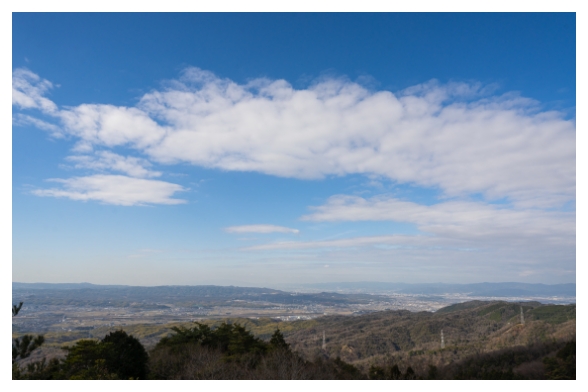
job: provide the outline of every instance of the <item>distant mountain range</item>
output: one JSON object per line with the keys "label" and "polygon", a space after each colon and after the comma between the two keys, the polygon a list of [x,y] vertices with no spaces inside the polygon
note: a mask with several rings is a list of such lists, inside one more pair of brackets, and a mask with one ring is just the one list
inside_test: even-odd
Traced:
{"label": "distant mountain range", "polygon": [[85,282],[79,283],[30,283],[12,282],[12,290],[19,289],[56,289],[60,290],[75,289],[89,289],[96,288],[100,289],[107,288],[119,288],[130,287],[132,286],[120,285],[98,285]]}
{"label": "distant mountain range", "polygon": [[[364,282],[337,282],[335,283],[320,283],[293,285],[288,286],[289,291],[318,291],[343,293],[384,294],[394,293],[403,294],[418,294],[429,295],[458,294],[476,297],[576,297],[576,283],[571,283],[550,285],[537,283],[522,283],[518,282],[458,284],[442,283],[416,283]],[[212,294],[216,296],[233,296],[237,294],[247,295],[289,294],[275,289],[251,287],[202,285],[194,286],[151,286],[99,285],[88,283],[28,283],[12,282],[12,290],[111,290],[115,289],[125,291],[129,293],[167,293],[171,289],[176,292],[192,295],[205,296]]]}
{"label": "distant mountain range", "polygon": [[327,291],[342,292],[384,293],[415,294],[433,295],[450,294],[461,294],[476,297],[514,297],[537,296],[556,297],[554,296],[572,297],[576,296],[576,283],[550,285],[542,284],[534,284],[515,282],[493,283],[457,284],[433,283],[415,284],[380,282],[339,282],[337,283],[326,283],[308,284],[300,285],[301,288]]}
{"label": "distant mountain range", "polygon": [[204,285],[194,286],[135,286],[95,285],[87,283],[73,284],[26,283],[12,282],[13,301],[22,301],[30,305],[45,305],[112,306],[119,307],[136,306],[148,304],[196,307],[224,306],[231,305],[238,301],[265,303],[273,303],[295,305],[310,305],[318,303],[323,305],[364,304],[377,300],[386,300],[383,296],[363,294],[344,294],[331,292],[315,293],[295,293],[266,288]]}

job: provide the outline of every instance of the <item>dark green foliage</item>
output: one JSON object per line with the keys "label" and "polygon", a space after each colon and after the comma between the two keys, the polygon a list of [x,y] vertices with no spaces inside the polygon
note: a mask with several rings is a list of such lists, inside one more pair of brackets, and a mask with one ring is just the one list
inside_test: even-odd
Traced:
{"label": "dark green foliage", "polygon": [[105,365],[110,373],[115,373],[121,379],[146,379],[148,375],[148,355],[142,344],[137,339],[123,331],[116,331],[107,335],[102,339],[101,343],[104,347],[104,355]]}
{"label": "dark green foliage", "polygon": [[13,367],[13,379],[59,380],[68,379],[89,380],[112,379],[117,379],[117,375],[107,369],[104,358],[105,354],[105,347],[99,342],[91,340],[83,340],[78,342],[73,346],[66,348],[68,354],[64,360],[52,359],[47,362],[45,359],[27,364],[24,371],[18,367]]}
{"label": "dark green foliage", "polygon": [[[530,378],[521,371],[521,366],[527,364],[539,364],[542,357],[546,367],[536,372],[532,378],[549,378],[549,371],[553,370],[564,378],[572,376],[575,378],[575,343],[547,342],[524,346],[512,347],[469,357],[460,362],[446,367],[440,371],[444,378],[463,379],[523,379]],[[560,357],[551,357],[555,351],[562,353]],[[574,349],[569,349],[573,345]]]}
{"label": "dark green foliage", "polygon": [[237,324],[228,324],[224,323],[211,333],[212,339],[211,345],[214,347],[218,347],[222,352],[226,353],[227,358],[234,359],[245,354],[251,354],[255,355],[264,353],[268,349],[268,344],[255,337],[241,325]]}
{"label": "dark green foliage", "polygon": [[572,305],[547,305],[532,309],[529,313],[530,317],[535,320],[542,320],[554,324],[559,324],[576,318],[576,307]]}
{"label": "dark green foliage", "polygon": [[146,379],[148,375],[148,354],[142,345],[137,339],[123,331],[116,331],[105,336],[101,341],[87,340],[78,341],[74,346],[65,348],[68,353],[62,364],[62,377],[68,379]]}
{"label": "dark green foliage", "polygon": [[401,377],[401,373],[399,368],[397,364],[396,364],[391,367],[389,372],[390,376],[389,375],[390,379],[400,379]]}
{"label": "dark green foliage", "polygon": [[66,357],[62,360],[53,359],[48,362],[44,360],[28,364],[24,372],[19,368],[13,370],[13,378],[40,379],[82,379],[87,380],[110,379],[146,379],[148,375],[148,365],[149,357],[143,346],[137,339],[123,331],[117,331],[105,336],[101,341],[91,340],[81,340],[72,346],[63,348],[67,351]]}
{"label": "dark green foliage", "polygon": [[172,330],[176,333],[166,337],[162,338],[159,342],[156,347],[163,347],[178,348],[191,343],[198,343],[204,345],[209,345],[212,341],[212,332],[209,326],[199,323],[194,323],[196,324],[193,328],[177,327],[173,327]]}
{"label": "dark green foliage", "polygon": [[369,379],[376,380],[385,380],[386,376],[384,368],[377,366],[373,365],[369,368],[368,375]]}
{"label": "dark green foliage", "polygon": [[433,365],[429,365],[427,379],[432,380],[434,380],[438,378],[438,369],[437,367]]}
{"label": "dark green foliage", "polygon": [[291,350],[279,329],[276,329],[268,343],[256,337],[239,324],[222,323],[214,330],[203,324],[196,323],[192,328],[174,328],[175,334],[161,339],[150,355],[151,378],[160,379],[366,379],[365,375],[360,370],[338,358],[334,360],[319,357],[312,361],[307,361]]}
{"label": "dark green foliage", "polygon": [[410,365],[406,370],[404,377],[407,380],[411,380],[416,378],[415,372],[414,371]]}
{"label": "dark green foliage", "polygon": [[414,379],[416,378],[414,370],[409,366],[407,369],[405,374],[403,375],[399,368],[398,364],[395,364],[391,366],[380,366],[372,365],[368,372],[369,379],[386,380]]}
{"label": "dark green foliage", "polygon": [[497,312],[504,308],[504,307],[509,305],[508,303],[504,302],[500,302],[495,304],[488,306],[485,307],[479,311],[478,310],[478,315],[482,316]]}
{"label": "dark green foliage", "polygon": [[289,353],[287,346],[275,347],[257,338],[238,323],[234,324],[223,323],[213,330],[207,325],[196,322],[192,328],[176,327],[172,329],[175,333],[170,336],[162,338],[151,354],[152,376],[156,378],[173,379],[221,379],[240,378],[239,374],[244,376],[254,370],[260,363],[265,353],[272,348],[285,350]]}
{"label": "dark green foliage", "polygon": [[25,368],[26,370],[23,372],[20,367],[13,364],[12,375],[12,380],[23,379],[47,380],[52,379],[59,379],[58,375],[61,373],[61,364],[59,360],[54,358],[48,361],[44,358],[40,361],[27,364]]}
{"label": "dark green foliage", "polygon": [[544,358],[543,362],[545,365],[547,379],[559,379],[576,380],[576,341],[570,341],[561,349],[557,353],[554,357],[548,357]]}
{"label": "dark green foliage", "polygon": [[268,344],[255,337],[241,325],[237,323],[233,324],[222,323],[219,327],[213,330],[206,325],[196,322],[194,328],[176,327],[172,328],[175,334],[161,339],[155,348],[168,347],[175,349],[188,344],[197,344],[214,349],[218,349],[224,354],[227,359],[235,359],[244,354],[259,354],[263,353],[269,348]]}
{"label": "dark green foliage", "polygon": [[20,359],[26,358],[30,356],[31,352],[43,344],[44,338],[41,334],[36,337],[31,335],[25,335],[19,338],[14,339],[12,347],[12,361],[13,363]]}
{"label": "dark green foliage", "polygon": [[286,343],[282,333],[280,331],[278,327],[272,336],[271,336],[269,344],[271,349],[282,349],[289,350],[289,344]]}
{"label": "dark green foliage", "polygon": [[512,317],[519,316],[520,306],[516,304],[504,302],[498,303],[484,308],[478,312],[478,316],[484,316],[488,319],[497,322],[501,322],[506,320]]}
{"label": "dark green foliage", "polygon": [[312,361],[307,361],[305,371],[306,371],[305,378],[317,380],[340,380],[347,379],[351,380],[356,379],[367,379],[367,376],[356,367],[343,361],[339,357],[334,360],[323,357],[317,357]]}
{"label": "dark green foliage", "polygon": [[366,379],[365,375],[356,367],[344,361],[337,357],[333,362],[334,366],[336,370],[337,379]]}
{"label": "dark green foliage", "polygon": [[314,379],[323,380],[363,380],[367,378],[359,369],[337,357],[335,360],[318,358],[313,362],[309,362],[308,365],[309,371],[313,373]]}
{"label": "dark green foliage", "polygon": [[68,353],[66,357],[62,362],[58,373],[53,375],[54,379],[89,379],[93,380],[100,379],[112,379],[116,378],[115,374],[107,368],[105,359],[108,355],[107,346],[101,342],[92,340],[80,340],[73,346],[65,348]]}

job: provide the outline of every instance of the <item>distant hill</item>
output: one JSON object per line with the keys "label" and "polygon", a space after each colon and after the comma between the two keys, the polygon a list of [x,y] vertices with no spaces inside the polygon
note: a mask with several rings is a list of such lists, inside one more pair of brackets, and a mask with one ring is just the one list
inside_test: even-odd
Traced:
{"label": "distant hill", "polygon": [[550,285],[542,284],[532,284],[515,282],[493,283],[457,284],[433,283],[415,284],[384,282],[339,282],[337,283],[327,283],[305,284],[300,286],[309,289],[334,291],[343,292],[368,292],[377,293],[392,292],[402,294],[417,294],[430,295],[453,294],[460,294],[478,297],[513,297],[536,296],[553,296],[576,297],[576,283]]}
{"label": "distant hill", "polygon": [[188,286],[151,286],[99,285],[87,283],[28,283],[12,282],[13,301],[24,301],[28,306],[35,305],[102,306],[114,307],[143,306],[159,307],[164,306],[174,306],[203,308],[213,306],[232,306],[237,301],[245,301],[249,303],[264,304],[307,305],[318,304],[326,306],[352,304],[364,304],[376,301],[389,301],[385,294],[400,294],[428,296],[428,300],[440,300],[443,295],[460,295],[485,299],[498,298],[564,298],[564,302],[575,302],[576,284],[551,285],[518,283],[514,282],[505,283],[449,284],[438,283],[426,284],[417,284],[374,282],[351,282],[312,284],[304,285],[305,289],[319,292],[300,292],[296,293],[268,288],[206,285]]}
{"label": "distant hill", "polygon": [[123,285],[97,285],[89,283],[84,282],[80,283],[30,283],[12,282],[12,290],[59,290],[82,289],[90,289],[119,288],[130,287]]}
{"label": "distant hill", "polygon": [[13,283],[13,300],[26,302],[27,306],[36,305],[103,306],[116,307],[138,306],[148,304],[191,307],[226,306],[240,300],[249,302],[282,304],[291,305],[307,305],[316,304],[327,305],[360,304],[379,299],[381,297],[365,294],[315,293],[298,294],[267,288],[205,285],[199,286],[155,286],[151,287],[135,286],[124,286],[94,285],[87,283],[74,284],[20,283]]}
{"label": "distant hill", "polygon": [[[330,292],[358,292],[420,294],[426,295],[459,294],[482,297],[542,296],[555,296],[576,297],[576,283],[548,285],[544,284],[534,284],[515,282],[460,284],[432,283],[415,284],[392,282],[337,282],[330,283],[301,284],[295,287],[317,290],[322,290]],[[12,290],[60,290],[83,289],[123,289],[136,292],[161,291],[165,291],[173,288],[186,292],[202,293],[218,295],[233,295],[237,293],[269,292],[274,293],[285,293],[284,291],[266,288],[229,286],[202,285],[188,286],[178,286],[172,285],[160,286],[99,285],[88,283],[28,283],[12,282]]]}

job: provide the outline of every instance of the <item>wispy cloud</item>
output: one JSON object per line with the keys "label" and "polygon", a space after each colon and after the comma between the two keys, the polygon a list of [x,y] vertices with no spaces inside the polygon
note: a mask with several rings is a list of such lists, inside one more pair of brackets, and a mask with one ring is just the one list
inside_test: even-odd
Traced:
{"label": "wispy cloud", "polygon": [[17,113],[19,114],[14,115],[12,121],[14,125],[18,126],[22,126],[31,125],[37,128],[42,130],[49,131],[53,137],[59,137],[63,136],[60,128],[54,124],[47,122],[29,115],[25,115],[21,113]]}
{"label": "wispy cloud", "polygon": [[557,207],[575,198],[575,123],[558,112],[540,110],[538,103],[511,93],[497,96],[479,84],[453,83],[443,85],[433,82],[416,86],[396,94],[389,91],[372,91],[345,79],[322,79],[306,89],[296,90],[284,80],[257,79],[243,85],[196,68],[187,68],[178,80],[170,81],[165,89],[145,94],[136,107],[88,104],[57,110],[54,104],[42,95],[52,86],[29,71],[17,70],[13,73],[13,104],[23,108],[37,108],[56,117],[62,123],[64,131],[79,139],[79,149],[89,150],[94,146],[112,148],[118,146],[130,147],[160,163],[186,162],[200,166],[239,171],[254,171],[271,175],[303,179],[356,173],[386,177],[395,181],[439,188],[448,196],[482,194],[487,200],[507,198],[519,207]]}
{"label": "wispy cloud", "polygon": [[40,189],[34,190],[32,193],[38,196],[61,197],[83,201],[93,200],[109,204],[126,206],[156,204],[165,204],[169,205],[186,203],[185,200],[171,198],[176,192],[187,190],[179,185],[162,181],[136,178],[119,175],[95,175],[84,177],[76,177],[68,179],[52,179],[48,181],[62,183],[62,188]]}
{"label": "wispy cloud", "polygon": [[152,165],[147,160],[135,157],[126,157],[107,151],[99,151],[92,155],[82,155],[70,156],[66,158],[69,161],[73,162],[75,168],[83,168],[101,171],[107,170],[120,172],[130,176],[142,178],[147,177],[159,177],[162,173],[157,171],[153,171],[146,168]]}
{"label": "wispy cloud", "polygon": [[312,212],[300,218],[305,221],[327,222],[387,221],[413,223],[421,233],[415,235],[399,234],[364,236],[348,236],[334,239],[302,241],[280,241],[241,248],[248,252],[270,252],[273,256],[287,253],[320,255],[320,260],[336,265],[340,263],[361,263],[368,268],[383,268],[387,266],[402,266],[409,269],[426,268],[430,271],[441,271],[450,278],[452,268],[475,268],[483,270],[487,266],[500,266],[499,270],[492,271],[494,278],[506,279],[523,271],[554,271],[554,260],[557,260],[557,268],[573,271],[575,267],[575,212],[568,211],[514,208],[510,206],[467,201],[447,201],[432,205],[422,205],[385,195],[371,198],[363,198],[355,196],[340,195],[329,198],[323,206],[311,207]]}
{"label": "wispy cloud", "polygon": [[570,244],[575,242],[575,212],[555,211],[546,211],[538,209],[523,209],[477,202],[459,201],[450,201],[427,206],[387,196],[379,196],[367,199],[355,196],[340,195],[329,198],[326,204],[318,207],[311,207],[312,213],[300,219],[310,221],[389,221],[413,223],[423,232],[447,238],[489,241],[493,239],[508,243],[524,238],[534,241],[543,241]]}
{"label": "wispy cloud", "polygon": [[515,279],[526,271],[534,271],[544,276],[575,275],[575,245],[573,239],[569,239],[567,244],[560,241],[546,242],[544,236],[537,239],[526,237],[511,238],[471,238],[452,235],[397,235],[366,236],[320,241],[283,241],[242,248],[243,251],[253,254],[266,253],[273,260],[282,257],[299,257],[301,261],[307,256],[314,260],[325,262],[334,267],[341,266],[353,271],[355,278],[364,275],[369,275],[371,279],[384,279],[396,281],[415,273],[432,281],[446,280],[451,281],[470,275],[491,280],[504,280]]}
{"label": "wispy cloud", "polygon": [[233,226],[225,228],[225,232],[230,233],[257,233],[261,234],[278,233],[285,233],[298,234],[300,230],[286,227],[273,225],[262,224],[260,225],[253,225]]}
{"label": "wispy cloud", "polygon": [[358,237],[334,240],[318,241],[285,241],[259,245],[244,248],[244,250],[301,250],[308,249],[331,248],[338,248],[361,247],[384,244],[409,245],[418,241],[431,241],[428,239],[415,236],[395,235],[381,236]]}

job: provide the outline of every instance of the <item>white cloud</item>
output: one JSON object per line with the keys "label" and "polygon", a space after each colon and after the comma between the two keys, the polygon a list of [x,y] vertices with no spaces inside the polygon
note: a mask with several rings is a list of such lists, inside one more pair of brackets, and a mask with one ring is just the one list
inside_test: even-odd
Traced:
{"label": "white cloud", "polygon": [[[244,86],[197,68],[187,68],[179,80],[169,82],[167,88],[145,94],[136,107],[88,104],[58,111],[55,115],[62,121],[65,130],[79,139],[79,148],[123,146],[133,148],[161,163],[187,162],[200,166],[240,171],[253,171],[277,176],[308,179],[331,175],[362,174],[385,177],[395,181],[439,188],[448,196],[478,193],[489,199],[508,198],[519,206],[549,207],[558,206],[575,198],[575,122],[564,119],[562,113],[541,111],[536,102],[511,93],[493,97],[479,85],[460,83],[440,84],[432,82],[410,88],[397,94],[387,91],[370,91],[355,83],[341,79],[324,79],[305,89],[297,90],[283,80],[256,79]],[[44,107],[37,96],[48,88],[22,89],[23,95],[15,101],[22,107]]]}
{"label": "white cloud", "polygon": [[83,201],[94,200],[109,204],[121,205],[125,206],[155,204],[181,204],[187,201],[173,198],[174,193],[187,190],[179,185],[162,181],[135,178],[119,175],[95,175],[84,177],[76,177],[68,179],[53,179],[49,181],[61,183],[63,188],[39,189],[32,192],[38,196],[61,197]]}
{"label": "white cloud", "polygon": [[24,68],[20,68],[13,71],[12,78],[12,104],[24,109],[38,109],[46,113],[55,113],[57,110],[57,106],[54,102],[43,96],[54,86],[48,80],[42,79],[34,73]]}
{"label": "white cloud", "polygon": [[130,176],[142,178],[147,177],[159,177],[162,173],[157,171],[153,171],[145,168],[152,165],[147,160],[134,157],[126,157],[107,151],[98,151],[94,156],[86,155],[80,155],[67,157],[66,159],[74,163],[74,168],[85,168],[100,171],[109,170],[121,172]]}
{"label": "white cloud", "polygon": [[269,225],[263,225],[252,225],[234,226],[228,227],[224,229],[227,233],[257,233],[261,234],[276,233],[287,233],[298,234],[300,230],[281,226]]}
{"label": "white cloud", "polygon": [[117,107],[110,105],[83,104],[74,108],[60,111],[58,115],[68,132],[79,139],[83,143],[94,145],[110,147],[130,145],[140,150],[161,142],[167,131],[166,127],[161,126],[146,113],[136,108]]}

